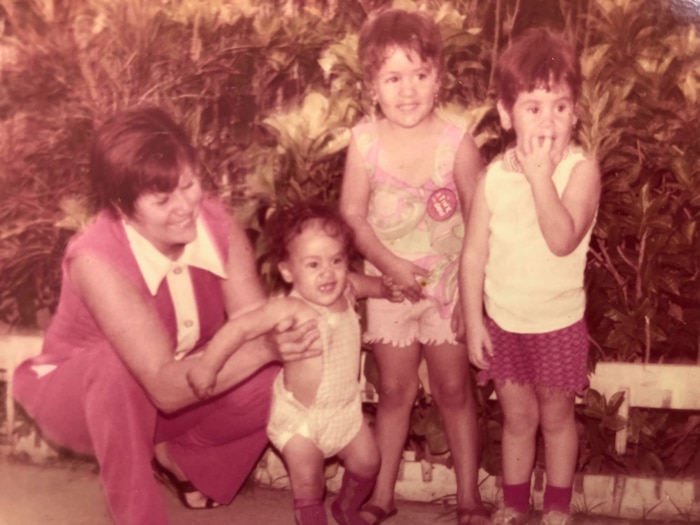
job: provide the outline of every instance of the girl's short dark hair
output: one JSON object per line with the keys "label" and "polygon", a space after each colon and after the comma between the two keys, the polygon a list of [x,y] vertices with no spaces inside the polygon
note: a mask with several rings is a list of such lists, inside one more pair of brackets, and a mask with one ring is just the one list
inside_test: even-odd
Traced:
{"label": "girl's short dark hair", "polygon": [[581,69],[574,48],[568,40],[544,27],[529,29],[514,41],[499,57],[495,72],[496,94],[498,99],[509,112],[520,93],[527,93],[539,88],[550,90],[553,84],[565,83],[569,85],[576,103],[580,98],[582,78]]}
{"label": "girl's short dark hair", "polygon": [[363,74],[366,82],[371,82],[387,58],[386,53],[389,48],[396,47],[415,52],[423,62],[433,62],[441,74],[443,65],[443,42],[439,28],[435,22],[427,13],[416,11],[407,11],[399,9],[387,9],[371,14],[362,27],[359,36],[358,55]]}
{"label": "girl's short dark hair", "polygon": [[289,244],[309,226],[320,226],[329,236],[340,239],[345,254],[350,257],[354,249],[354,243],[353,232],[338,211],[327,206],[314,203],[301,203],[294,206],[287,207],[276,210],[267,220],[264,231],[270,262],[274,268],[289,257]]}
{"label": "girl's short dark hair", "polygon": [[91,154],[89,173],[99,207],[108,209],[116,214],[133,215],[135,202],[143,194],[149,192],[172,192],[177,186],[181,176],[186,170],[197,171],[196,153],[184,131],[163,109],[153,107],[121,111],[110,118],[97,130]]}

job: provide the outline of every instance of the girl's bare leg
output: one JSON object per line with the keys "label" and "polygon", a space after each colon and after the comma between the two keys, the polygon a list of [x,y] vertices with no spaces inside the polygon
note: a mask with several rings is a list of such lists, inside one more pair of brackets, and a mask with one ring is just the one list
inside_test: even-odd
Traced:
{"label": "girl's bare leg", "polygon": [[578,437],[575,421],[575,405],[573,397],[562,393],[538,393],[540,412],[540,420],[545,446],[545,466],[548,484],[558,487],[568,487],[572,485],[575,473],[578,451]]}
{"label": "girl's bare leg", "polygon": [[428,367],[431,393],[440,411],[445,428],[446,436],[453,460],[457,485],[457,508],[462,509],[476,509],[482,506],[478,485],[479,453],[479,440],[474,393],[469,368],[468,356],[465,348],[461,345],[443,344],[426,346],[424,351]]}
{"label": "girl's bare leg", "polygon": [[539,423],[539,412],[537,396],[532,388],[507,382],[502,385],[496,385],[496,392],[504,414],[503,436],[502,443],[502,466],[504,483],[511,485],[521,484],[530,482],[535,456],[536,434]]}
{"label": "girl's bare leg", "polygon": [[[381,458],[381,464],[374,489],[367,503],[388,511],[394,510],[394,495],[395,485],[408,431],[411,411],[417,394],[418,386],[417,370],[421,354],[419,343],[414,343],[403,348],[388,344],[378,343],[374,345],[373,352],[379,368],[380,379],[379,396],[375,426],[375,434]],[[361,513],[363,517],[371,523],[374,518],[371,514]]]}

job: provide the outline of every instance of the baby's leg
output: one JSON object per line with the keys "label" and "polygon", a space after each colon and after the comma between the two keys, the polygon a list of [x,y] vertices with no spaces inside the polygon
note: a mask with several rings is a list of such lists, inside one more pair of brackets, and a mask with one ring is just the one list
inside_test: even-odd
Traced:
{"label": "baby's leg", "polygon": [[379,450],[373,432],[364,420],[362,425],[354,438],[338,453],[338,457],[342,462],[346,470],[350,470],[354,474],[363,478],[375,478],[379,470],[380,460]]}
{"label": "baby's leg", "polygon": [[289,439],[283,449],[282,453],[290,478],[294,499],[295,517],[298,525],[327,525],[327,519],[324,504],[325,481],[324,472],[324,456],[315,444],[307,438],[299,435],[295,435]]}
{"label": "baby's leg", "polygon": [[578,435],[576,430],[574,397],[563,393],[538,392],[541,425],[545,446],[545,462],[547,485],[545,491],[543,512],[555,511],[568,513],[577,458],[578,448]]}
{"label": "baby's leg", "polygon": [[468,354],[463,346],[450,344],[424,346],[432,395],[440,411],[445,428],[448,443],[454,463],[455,474],[457,483],[457,505],[459,509],[479,509],[482,505],[478,485],[479,453],[479,440],[473,387],[469,370]]}
{"label": "baby's leg", "polygon": [[[409,425],[411,411],[418,391],[418,367],[421,354],[418,342],[400,347],[384,343],[374,343],[373,352],[379,368],[380,379],[379,394],[375,426],[376,439],[381,458],[381,464],[373,492],[368,503],[390,513],[394,508],[394,490]],[[364,519],[373,520],[372,516],[368,514]]]}
{"label": "baby's leg", "polygon": [[368,497],[374,485],[380,462],[379,452],[372,431],[364,421],[356,436],[339,452],[338,457],[344,464],[345,470],[340,491],[331,508],[334,518],[342,525],[366,525],[366,521],[358,514],[359,509]]}
{"label": "baby's leg", "polygon": [[504,414],[504,419],[502,445],[502,465],[505,506],[513,508],[519,512],[525,513],[529,510],[530,484],[536,449],[536,436],[539,420],[538,399],[532,387],[517,385],[510,382],[503,384],[496,384],[496,392]]}

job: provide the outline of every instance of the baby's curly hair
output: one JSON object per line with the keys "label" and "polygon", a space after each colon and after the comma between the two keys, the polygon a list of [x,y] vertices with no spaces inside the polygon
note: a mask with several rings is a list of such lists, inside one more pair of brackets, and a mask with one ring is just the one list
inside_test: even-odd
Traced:
{"label": "baby's curly hair", "polygon": [[312,223],[321,227],[330,236],[339,239],[343,245],[344,251],[348,258],[352,255],[354,248],[354,238],[352,230],[341,216],[338,211],[327,206],[316,203],[306,202],[276,210],[267,220],[264,231],[270,262],[275,269],[280,262],[287,260],[289,256],[289,246],[292,240],[300,234]]}

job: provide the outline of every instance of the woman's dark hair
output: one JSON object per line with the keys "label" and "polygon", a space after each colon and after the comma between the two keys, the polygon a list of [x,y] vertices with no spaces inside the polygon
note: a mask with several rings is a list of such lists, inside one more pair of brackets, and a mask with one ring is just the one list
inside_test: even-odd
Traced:
{"label": "woman's dark hair", "polygon": [[580,99],[582,77],[579,63],[573,46],[563,37],[544,27],[530,28],[514,41],[499,57],[495,72],[496,94],[498,100],[502,103],[506,110],[511,111],[519,93],[528,93],[539,88],[550,90],[554,84],[566,83],[570,86],[575,103]]}
{"label": "woman's dark hair", "polygon": [[270,261],[274,268],[289,257],[289,244],[308,227],[312,225],[320,227],[330,236],[339,239],[346,255],[350,257],[354,248],[353,232],[338,212],[330,207],[314,203],[301,203],[297,205],[278,209],[268,218],[264,230]]}
{"label": "woman's dark hair", "polygon": [[196,153],[184,131],[166,112],[159,108],[143,108],[123,111],[112,116],[97,130],[90,158],[89,172],[94,191],[100,208],[106,208],[116,214],[133,215],[135,202],[144,192],[171,192],[176,188],[182,174],[187,170],[197,171]]}
{"label": "woman's dark hair", "polygon": [[359,37],[358,55],[363,74],[366,82],[371,82],[387,58],[387,51],[393,47],[397,47],[415,52],[423,62],[433,62],[437,68],[438,74],[442,72],[443,64],[443,42],[439,28],[435,22],[427,13],[416,11],[407,11],[399,9],[387,9],[371,15],[362,26]]}

